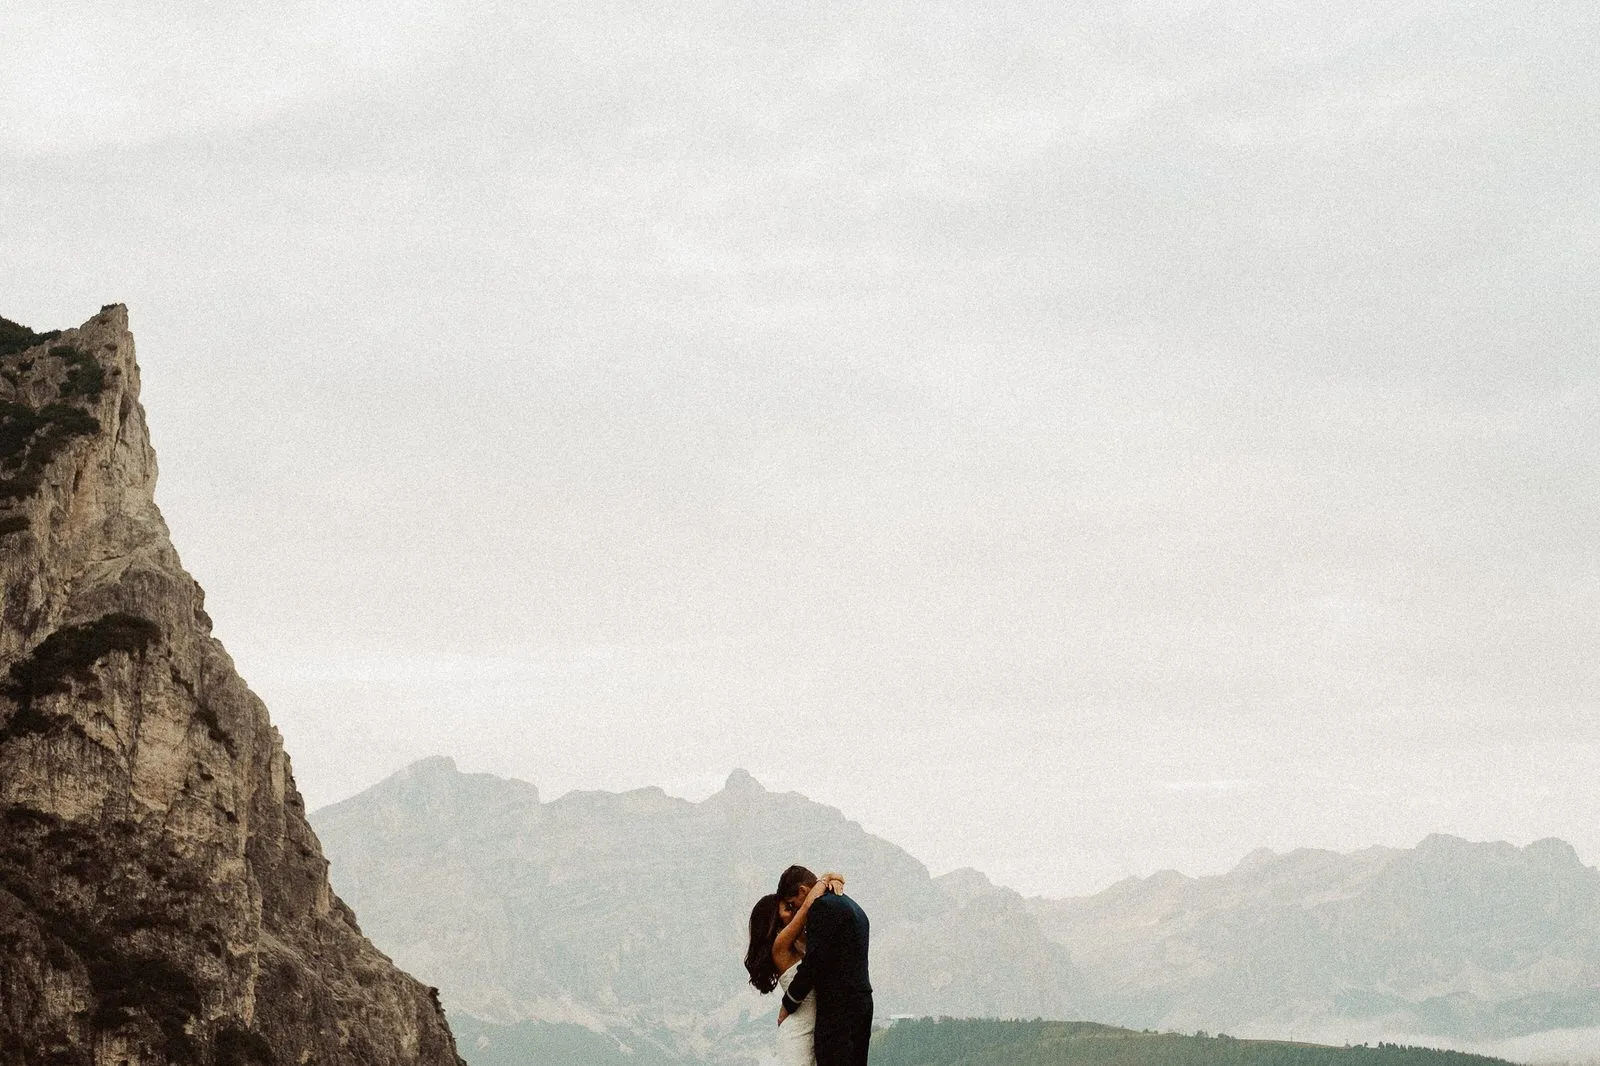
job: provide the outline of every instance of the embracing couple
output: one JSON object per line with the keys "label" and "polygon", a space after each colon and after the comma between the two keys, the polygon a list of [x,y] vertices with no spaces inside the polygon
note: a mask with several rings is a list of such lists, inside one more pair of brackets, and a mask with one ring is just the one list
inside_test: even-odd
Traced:
{"label": "embracing couple", "polygon": [[750,915],[750,939],[745,961],[752,985],[765,994],[780,986],[784,993],[778,1020],[778,1063],[782,1066],[866,1066],[874,1003],[868,974],[868,918],[859,906],[843,893],[844,877],[830,872],[819,878],[803,866],[791,866],[782,874],[776,892],[758,899]]}

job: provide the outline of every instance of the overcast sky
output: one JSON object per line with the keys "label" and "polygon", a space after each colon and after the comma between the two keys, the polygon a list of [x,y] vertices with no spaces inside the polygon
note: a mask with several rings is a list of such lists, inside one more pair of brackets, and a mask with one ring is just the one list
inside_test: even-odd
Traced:
{"label": "overcast sky", "polygon": [[1255,847],[1410,845],[1433,830],[1521,843],[1556,834],[1600,861],[1600,182],[1600,9],[1590,0],[1349,0],[940,3],[290,2],[272,5],[22,0],[0,12],[0,313],[40,329],[76,325],[109,301],[129,304],[162,475],[158,499],[240,672],[268,702],[313,807],[343,797],[428,754],[537,783],[543,794],[652,785],[700,799],[736,767],[842,809],[940,871],[969,864],[1027,893],[1087,893],[1130,873],[1221,871]]}

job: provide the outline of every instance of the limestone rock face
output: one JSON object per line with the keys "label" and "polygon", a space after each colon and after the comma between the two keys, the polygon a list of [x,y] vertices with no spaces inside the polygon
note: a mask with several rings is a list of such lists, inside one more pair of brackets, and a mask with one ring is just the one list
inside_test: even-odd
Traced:
{"label": "limestone rock face", "polygon": [[279,734],[210,631],[201,589],[183,569],[153,498],[156,465],[138,398],[139,380],[125,307],[109,306],[78,329],[34,338],[7,322],[0,334],[0,909],[0,1064],[440,1064],[460,1063],[435,993],[401,972],[363,937],[350,910],[332,893],[318,840],[308,825]]}

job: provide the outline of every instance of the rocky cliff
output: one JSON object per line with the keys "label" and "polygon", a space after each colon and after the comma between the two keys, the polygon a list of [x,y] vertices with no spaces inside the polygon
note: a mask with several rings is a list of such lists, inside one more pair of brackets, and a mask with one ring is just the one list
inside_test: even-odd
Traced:
{"label": "rocky cliff", "polygon": [[117,1066],[148,1064],[458,1064],[436,993],[399,971],[363,937],[351,912],[332,892],[320,846],[307,821],[279,735],[211,632],[201,589],[181,566],[153,497],[156,465],[138,398],[139,379],[125,307],[110,305],[79,329],[39,336],[0,321],[0,706],[0,1063]]}

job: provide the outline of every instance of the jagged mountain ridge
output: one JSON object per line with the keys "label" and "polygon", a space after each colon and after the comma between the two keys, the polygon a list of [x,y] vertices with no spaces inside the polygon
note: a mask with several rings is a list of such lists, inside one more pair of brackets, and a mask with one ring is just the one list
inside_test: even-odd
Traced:
{"label": "jagged mountain ridge", "polygon": [[1043,937],[1019,894],[992,888],[975,899],[947,891],[911,855],[865,832],[838,812],[793,793],[769,793],[744,772],[734,772],[721,792],[697,804],[668,796],[657,788],[624,793],[574,792],[545,804],[529,784],[458,772],[448,759],[430,759],[411,766],[362,794],[313,813],[313,822],[335,862],[332,873],[338,891],[358,909],[369,933],[405,966],[441,988],[450,1009],[495,1022],[576,1023],[683,1058],[748,1062],[769,1039],[777,1003],[750,990],[742,966],[749,909],[789,863],[798,861],[843,869],[873,922],[873,976],[880,1014],[950,1012],[986,1015],[1057,1015],[1067,1008],[1061,991],[1074,982],[1064,951]]}
{"label": "jagged mountain ridge", "polygon": [[398,970],[363,937],[349,909],[333,893],[278,733],[212,633],[201,589],[182,567],[154,499],[156,465],[139,400],[139,373],[125,307],[112,304],[78,329],[43,335],[0,321],[0,813],[0,1063],[115,1066],[329,1063],[453,1066],[459,1061],[435,994]]}
{"label": "jagged mountain ridge", "polygon": [[1281,855],[1258,850],[1225,875],[1192,879],[1173,872],[1126,880],[1091,898],[1030,901],[1030,909],[1051,937],[1068,946],[1090,982],[1089,1010],[1127,1025],[1182,1029],[1201,1027],[1251,1035],[1294,1033],[1308,1038],[1359,1040],[1378,1032],[1483,1040],[1600,1024],[1600,872],[1583,864],[1569,844],[1550,838],[1522,847],[1433,835],[1413,849],[1375,847],[1349,854],[1305,848]]}

